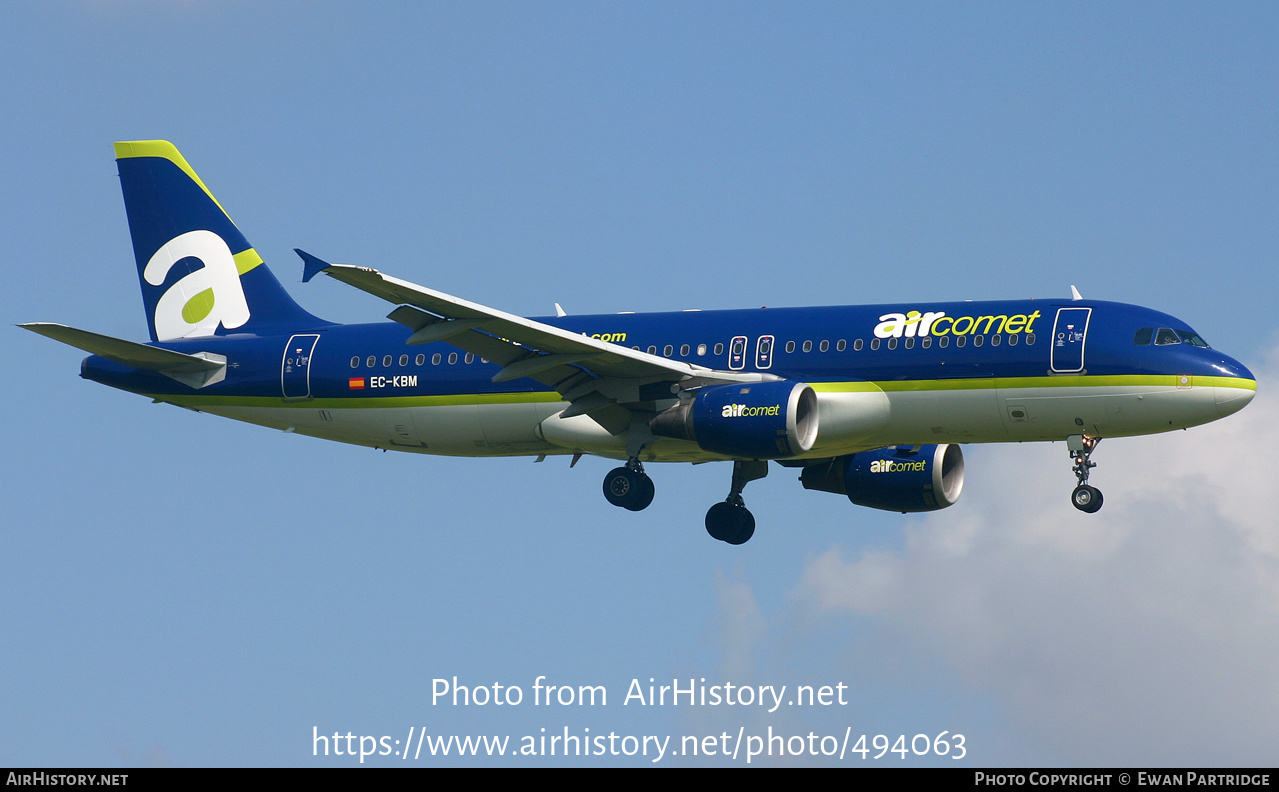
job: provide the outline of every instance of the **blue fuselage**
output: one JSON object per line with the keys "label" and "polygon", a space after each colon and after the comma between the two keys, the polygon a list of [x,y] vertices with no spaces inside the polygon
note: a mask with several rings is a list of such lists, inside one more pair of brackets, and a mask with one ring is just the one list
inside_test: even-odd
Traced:
{"label": "blue fuselage", "polygon": [[[811,456],[895,443],[1060,439],[1080,431],[1106,436],[1143,434],[1203,423],[1234,412],[1252,399],[1255,378],[1241,363],[1202,344],[1187,324],[1166,313],[1110,302],[1035,300],[601,315],[540,318],[536,321],[709,369],[757,373],[812,384],[823,401],[823,431]],[[278,335],[226,335],[158,344],[168,350],[225,355],[229,369],[223,381],[195,390],[157,373],[130,369],[95,356],[85,359],[83,376],[109,385],[208,412],[361,444],[449,454],[565,453],[575,450],[609,453],[609,443],[594,448],[588,438],[565,446],[545,441],[536,426],[565,406],[552,388],[528,378],[493,383],[500,367],[444,342],[405,345],[412,330],[396,323],[292,327]],[[380,407],[417,412],[398,442],[382,420],[340,421],[334,414],[347,408],[366,411]],[[504,416],[479,415],[470,443],[433,425],[476,419],[455,408],[469,407]],[[665,384],[647,396],[659,411],[670,396]],[[858,419],[837,414],[846,406]],[[654,447],[651,459],[666,458]],[[432,444],[430,435],[449,438]]]}

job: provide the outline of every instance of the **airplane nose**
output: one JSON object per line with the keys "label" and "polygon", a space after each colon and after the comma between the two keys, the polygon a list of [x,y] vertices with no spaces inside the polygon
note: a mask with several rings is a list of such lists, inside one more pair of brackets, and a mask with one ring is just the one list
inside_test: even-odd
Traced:
{"label": "airplane nose", "polygon": [[1215,399],[1218,411],[1223,418],[1243,409],[1255,396],[1255,390],[1229,387],[1216,387],[1215,392]]}
{"label": "airplane nose", "polygon": [[1214,388],[1214,396],[1218,412],[1221,416],[1225,417],[1237,412],[1250,403],[1255,396],[1256,388],[1256,382],[1254,377],[1248,369],[1236,361],[1230,360],[1231,368],[1235,369],[1238,375],[1238,385],[1225,387],[1219,386]]}

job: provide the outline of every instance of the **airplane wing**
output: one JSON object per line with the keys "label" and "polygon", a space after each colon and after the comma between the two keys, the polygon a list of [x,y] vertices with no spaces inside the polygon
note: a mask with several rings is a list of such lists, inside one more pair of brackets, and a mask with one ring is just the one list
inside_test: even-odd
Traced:
{"label": "airplane wing", "polygon": [[[642,387],[663,383],[684,383],[685,388],[715,382],[758,381],[761,375],[720,371],[645,353],[488,307],[388,276],[374,269],[349,265],[330,264],[297,249],[304,262],[304,282],[320,272],[400,306],[387,317],[414,330],[407,344],[444,341],[504,367],[492,378],[495,383],[527,376],[560,392],[570,404],[563,417],[587,414],[615,435],[630,427],[632,412],[646,412]],[[664,398],[674,398],[668,389]]]}

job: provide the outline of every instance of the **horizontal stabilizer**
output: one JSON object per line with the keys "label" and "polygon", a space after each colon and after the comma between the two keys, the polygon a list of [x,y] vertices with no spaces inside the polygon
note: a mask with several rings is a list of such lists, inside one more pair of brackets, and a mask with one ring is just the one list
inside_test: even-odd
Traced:
{"label": "horizontal stabilizer", "polygon": [[194,388],[201,388],[220,381],[225,377],[226,360],[224,356],[205,353],[190,355],[91,332],[55,323],[26,323],[19,326],[90,353],[132,368],[160,373]]}

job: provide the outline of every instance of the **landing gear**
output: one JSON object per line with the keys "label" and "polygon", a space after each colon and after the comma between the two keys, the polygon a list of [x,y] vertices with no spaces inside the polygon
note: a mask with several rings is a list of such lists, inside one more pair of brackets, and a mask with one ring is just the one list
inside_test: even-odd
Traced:
{"label": "landing gear", "polygon": [[743,544],[753,536],[755,528],[755,521],[752,513],[741,504],[726,501],[714,504],[707,513],[705,520],[706,529],[712,538],[735,545]]}
{"label": "landing gear", "polygon": [[1090,459],[1092,452],[1101,439],[1082,435],[1073,435],[1067,438],[1068,448],[1074,462],[1072,470],[1076,476],[1078,484],[1072,493],[1071,499],[1074,506],[1085,513],[1094,513],[1101,509],[1104,500],[1101,491],[1087,484],[1090,470],[1097,465]]}
{"label": "landing gear", "polygon": [[706,514],[705,523],[707,531],[712,538],[735,545],[743,544],[753,536],[755,528],[755,520],[750,511],[746,509],[741,493],[748,482],[767,476],[767,462],[762,460],[735,461],[730,494],[724,502],[714,504]]}
{"label": "landing gear", "polygon": [[608,473],[603,482],[603,492],[606,499],[613,505],[633,511],[641,511],[650,505],[654,498],[655,488],[651,478],[644,472],[641,464],[636,460],[623,467],[616,468]]}
{"label": "landing gear", "polygon": [[625,466],[616,468],[609,472],[603,482],[603,494],[610,504],[633,511],[640,511],[648,507],[654,499],[655,488],[651,479],[645,472],[639,458],[642,451],[654,438],[647,425],[647,419],[640,415],[633,414],[627,444],[627,461]]}
{"label": "landing gear", "polygon": [[1087,513],[1094,513],[1100,509],[1104,501],[1101,491],[1094,487],[1087,485],[1078,485],[1072,493],[1072,502],[1076,508]]}

